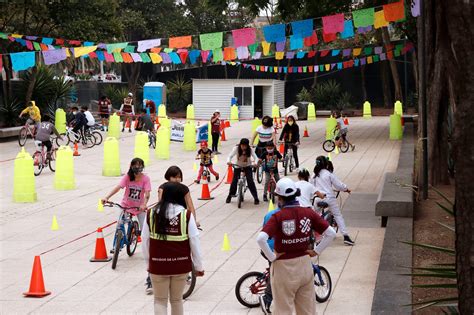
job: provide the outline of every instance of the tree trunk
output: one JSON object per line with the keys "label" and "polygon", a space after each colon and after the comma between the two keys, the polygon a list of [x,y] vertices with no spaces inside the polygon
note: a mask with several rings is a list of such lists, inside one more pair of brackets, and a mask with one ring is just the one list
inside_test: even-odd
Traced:
{"label": "tree trunk", "polygon": [[368,98],[366,86],[365,73],[365,65],[361,65],[360,67],[361,79],[361,83],[362,91],[363,101],[366,101]]}
{"label": "tree trunk", "polygon": [[412,68],[415,84],[416,92],[418,95],[419,91],[419,83],[418,64],[418,60],[416,51],[413,51],[412,54],[412,60],[413,70]]}
{"label": "tree trunk", "polygon": [[[395,99],[398,100],[402,101],[403,99],[402,89],[400,80],[397,67],[396,65],[396,61],[393,59],[389,60],[389,61],[391,72],[395,90]],[[390,43],[390,38],[387,27],[383,27],[382,30],[382,35],[383,41],[386,46],[391,44]]]}
{"label": "tree trunk", "polygon": [[474,112],[471,107],[474,102],[474,62],[471,55],[474,48],[472,39],[474,35],[471,22],[474,11],[472,2],[460,0],[454,0],[447,3],[441,0],[437,0],[438,6],[442,6],[445,16],[443,22],[447,30],[447,38],[451,41],[445,47],[449,55],[447,72],[452,81],[452,98],[454,102],[454,126],[454,140],[455,178],[455,198],[456,256],[457,278],[459,301],[459,309],[461,314],[474,314],[474,213],[472,205],[474,204],[474,182],[472,178],[474,171],[474,149],[471,138],[474,125]]}
{"label": "tree trunk", "polygon": [[[37,66],[34,66],[31,71],[30,78],[30,79],[26,93],[25,98],[25,102],[26,104],[30,101],[32,100],[32,96],[36,80],[37,72]],[[46,103],[45,105],[47,105]]]}
{"label": "tree trunk", "polygon": [[384,100],[384,107],[388,108],[389,107],[393,104],[392,97],[389,74],[389,69],[388,62],[386,61],[382,61],[380,67],[381,76]]}

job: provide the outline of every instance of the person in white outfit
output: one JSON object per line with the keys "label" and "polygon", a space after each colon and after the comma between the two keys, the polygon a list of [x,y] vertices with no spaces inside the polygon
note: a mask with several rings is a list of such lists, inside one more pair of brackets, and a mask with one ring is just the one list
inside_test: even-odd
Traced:
{"label": "person in white outfit", "polygon": [[350,237],[346,228],[345,222],[339,207],[334,190],[347,192],[351,192],[347,185],[341,182],[333,173],[328,170],[328,159],[324,156],[319,156],[316,160],[316,164],[314,170],[314,176],[311,180],[311,182],[315,187],[319,191],[326,195],[325,201],[327,202],[329,211],[332,213],[341,233],[344,238],[344,243],[347,245],[355,245],[354,241]]}
{"label": "person in white outfit", "polygon": [[312,202],[314,197],[316,196],[321,199],[325,199],[325,194],[318,191],[314,185],[309,182],[310,172],[306,169],[302,167],[298,173],[298,180],[295,184],[298,189],[300,189],[301,195],[297,197],[297,199],[302,207],[306,207],[313,208],[313,204]]}

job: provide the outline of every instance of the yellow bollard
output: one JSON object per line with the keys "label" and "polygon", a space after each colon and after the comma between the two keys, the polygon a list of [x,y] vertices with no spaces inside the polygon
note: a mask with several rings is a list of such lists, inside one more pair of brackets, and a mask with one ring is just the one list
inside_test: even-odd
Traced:
{"label": "yellow bollard", "polygon": [[121,128],[120,117],[115,113],[111,116],[110,116],[107,136],[109,137],[113,137],[117,139],[119,139],[121,134]]}
{"label": "yellow bollard", "polygon": [[212,148],[212,143],[213,143],[212,139],[212,135],[211,133],[212,129],[211,129],[212,127],[210,121],[208,123],[208,138],[207,140],[209,149],[210,148]]}
{"label": "yellow bollard", "polygon": [[186,151],[196,151],[196,129],[194,123],[194,121],[188,120],[187,120],[184,127],[184,139],[183,144],[185,152]]}
{"label": "yellow bollard", "polygon": [[158,114],[160,123],[161,123],[161,119],[165,117],[167,117],[166,106],[164,104],[160,104],[158,108]]}
{"label": "yellow bollard", "polygon": [[103,160],[103,166],[102,175],[108,177],[121,176],[120,158],[119,151],[119,143],[117,139],[113,137],[107,137],[104,143]]}
{"label": "yellow bollard", "polygon": [[156,136],[156,145],[155,154],[158,159],[169,159],[170,157],[170,131],[168,128],[161,126],[158,130]]}
{"label": "yellow bollard", "polygon": [[314,103],[310,103],[308,104],[307,113],[307,120],[310,121],[315,121],[316,119],[315,107]]}
{"label": "yellow bollard", "polygon": [[[261,120],[257,117],[256,116],[252,122],[252,130],[251,134],[253,135],[256,130],[256,128],[262,124]],[[254,141],[253,145],[259,144],[258,143],[259,139],[258,134],[257,135]]]}
{"label": "yellow bollard", "polygon": [[75,189],[74,167],[73,154],[72,149],[68,146],[62,146],[57,150],[56,163],[56,170],[55,175],[54,186],[56,190],[70,190]]}
{"label": "yellow bollard", "polygon": [[392,114],[391,116],[390,114],[390,126],[389,139],[392,140],[401,140],[403,136],[403,131],[401,123],[401,118],[400,116],[396,114]]}
{"label": "yellow bollard", "polygon": [[59,134],[65,134],[66,132],[66,115],[63,109],[62,108],[58,108],[55,113],[55,127],[57,130]]}
{"label": "yellow bollard", "polygon": [[195,118],[194,104],[193,106],[193,104],[189,104],[188,106],[187,104],[186,114],[186,118],[187,120],[191,120]]}
{"label": "yellow bollard", "polygon": [[401,101],[397,100],[394,105],[394,113],[397,114],[401,117],[403,116],[403,107]]}
{"label": "yellow bollard", "polygon": [[140,158],[144,161],[145,166],[149,166],[149,142],[148,135],[146,132],[140,131],[136,133],[135,139],[134,156]]}
{"label": "yellow bollard", "polygon": [[275,103],[272,107],[272,119],[276,118],[280,118],[280,109],[278,105],[276,104]]}
{"label": "yellow bollard", "polygon": [[268,208],[268,212],[275,210],[275,207],[271,199],[270,199]]}
{"label": "yellow bollard", "polygon": [[15,159],[14,166],[14,180],[13,201],[19,203],[33,202],[37,201],[37,195],[35,185],[35,181],[33,161],[32,157],[26,152],[23,146],[21,150],[17,155]]}
{"label": "yellow bollard", "polygon": [[363,117],[366,119],[370,119],[372,117],[371,112],[371,106],[370,102],[366,101],[365,101],[363,105]]}
{"label": "yellow bollard", "polygon": [[230,120],[232,123],[237,122],[238,122],[239,118],[239,116],[238,107],[236,105],[232,105],[231,107]]}
{"label": "yellow bollard", "polygon": [[326,119],[326,140],[329,140],[333,138],[334,134],[334,129],[335,129],[337,125],[337,121],[334,117],[330,116],[330,117]]}

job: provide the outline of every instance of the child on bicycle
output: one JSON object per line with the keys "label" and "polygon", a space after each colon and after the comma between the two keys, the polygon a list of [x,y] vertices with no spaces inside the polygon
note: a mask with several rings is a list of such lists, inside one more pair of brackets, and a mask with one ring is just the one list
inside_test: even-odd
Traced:
{"label": "child on bicycle", "polygon": [[145,131],[149,131],[154,134],[155,134],[155,131],[154,124],[151,119],[150,115],[147,114],[147,112],[146,108],[143,108],[139,111],[141,112],[141,115],[138,119],[138,124],[136,130]]}
{"label": "child on bicycle", "polygon": [[108,202],[108,200],[120,190],[125,188],[125,192],[121,202],[121,206],[127,208],[139,208],[137,209],[131,209],[129,212],[137,216],[141,232],[146,215],[147,205],[150,195],[151,187],[150,179],[147,175],[143,174],[144,162],[141,158],[134,158],[132,160],[127,174],[123,176],[120,182],[102,201],[104,203]]}
{"label": "child on bicycle", "polygon": [[328,159],[324,156],[318,156],[316,160],[316,164],[314,168],[314,177],[310,180],[317,190],[325,194],[326,196],[325,200],[329,206],[328,209],[332,214],[338,226],[340,231],[344,238],[344,243],[347,245],[354,245],[355,243],[350,237],[347,231],[344,219],[340,210],[336,197],[333,190],[342,191],[350,193],[351,191],[346,184],[342,183],[335,175],[328,170]]}
{"label": "child on bicycle", "polygon": [[250,141],[250,144],[253,145],[256,137],[259,136],[259,141],[257,145],[256,151],[257,157],[261,154],[264,149],[267,142],[272,142],[276,145],[275,132],[273,126],[273,122],[271,116],[264,116],[262,119],[262,125],[257,127]]}
{"label": "child on bicycle", "polygon": [[296,123],[295,118],[291,115],[289,115],[287,121],[282,130],[279,140],[284,142],[284,155],[286,155],[289,147],[291,144],[293,148],[293,155],[297,172],[299,167],[299,162],[297,148],[299,144],[300,138],[299,128]]}
{"label": "child on bicycle", "polygon": [[216,180],[219,180],[219,175],[213,168],[212,158],[213,156],[213,151],[208,148],[208,144],[207,141],[202,141],[200,145],[200,148],[197,153],[196,159],[200,159],[200,168],[198,174],[197,180],[195,180],[195,183],[199,184],[204,170],[204,167],[207,167],[211,173],[215,176]]}
{"label": "child on bicycle", "polygon": [[325,194],[324,194],[317,190],[315,186],[310,183],[309,180],[310,174],[308,170],[303,167],[298,173],[298,180],[295,184],[298,189],[300,189],[301,194],[297,198],[297,199],[302,207],[306,207],[313,208],[313,204],[312,202],[315,196],[321,199],[325,199]]}
{"label": "child on bicycle", "polygon": [[279,178],[278,167],[278,162],[282,159],[282,155],[276,150],[273,141],[270,141],[265,143],[265,151],[263,151],[259,157],[259,163],[263,163],[263,170],[265,173],[264,191],[263,195],[263,199],[266,203],[268,200],[267,195],[267,191],[269,187],[269,183],[271,178],[271,174],[273,174],[275,182],[278,182]]}
{"label": "child on bicycle", "polygon": [[52,143],[50,137],[53,132],[58,138],[63,139],[55,127],[50,121],[50,119],[49,115],[44,115],[43,117],[43,121],[37,124],[36,128],[37,130],[35,140],[40,141],[41,141],[42,146],[43,144],[47,149],[47,157],[49,160],[52,147]]}
{"label": "child on bicycle", "polygon": [[[27,124],[31,125],[35,125],[41,121],[41,116],[39,108],[36,106],[35,101],[32,101],[28,102],[27,107],[20,113],[19,118],[22,118],[23,115],[28,114]],[[35,130],[34,129],[33,134],[35,134]]]}
{"label": "child on bicycle", "polygon": [[338,130],[338,134],[335,138],[337,147],[340,148],[340,147],[342,143],[341,139],[347,143],[351,148],[353,152],[355,148],[355,145],[351,144],[347,139],[348,128],[346,124],[345,124],[341,114],[338,110],[335,113],[336,122],[337,120],[336,130]]}
{"label": "child on bicycle", "polygon": [[238,166],[234,168],[234,173],[227,198],[226,199],[226,203],[230,203],[232,198],[236,194],[237,190],[237,184],[243,170],[245,174],[247,185],[254,199],[254,204],[258,206],[259,202],[258,195],[253,177],[253,163],[257,162],[258,158],[255,153],[250,146],[250,141],[246,138],[242,138],[237,146],[234,147],[227,160],[227,165],[232,165],[232,159],[237,155],[237,160],[235,164]]}

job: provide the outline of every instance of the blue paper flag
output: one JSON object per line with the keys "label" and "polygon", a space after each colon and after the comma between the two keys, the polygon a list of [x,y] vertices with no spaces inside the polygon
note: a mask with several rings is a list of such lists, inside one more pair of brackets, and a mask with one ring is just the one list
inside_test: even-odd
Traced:
{"label": "blue paper flag", "polygon": [[104,55],[103,51],[97,51],[95,52],[99,61],[104,61],[106,60]]}
{"label": "blue paper flag", "polygon": [[198,50],[194,49],[196,50],[191,50],[188,55],[188,57],[190,61],[191,64],[195,64],[197,60],[197,59],[200,55],[200,50]]}
{"label": "blue paper flag", "polygon": [[181,64],[181,58],[180,60],[179,55],[175,52],[170,52],[169,55],[173,64]]}
{"label": "blue paper flag", "polygon": [[340,38],[343,39],[354,37],[354,32],[353,21],[351,20],[346,20],[344,23],[344,29],[342,33],[340,34]]}
{"label": "blue paper flag", "polygon": [[355,59],[354,61],[354,65],[355,67],[359,66],[359,59]]}
{"label": "blue paper flag", "polygon": [[26,46],[26,41],[24,39],[20,38],[16,38],[15,41],[19,43],[23,46]]}
{"label": "blue paper flag", "polygon": [[23,52],[19,53],[14,53],[10,54],[10,56],[12,63],[13,70],[17,72],[18,71],[25,70],[31,67],[35,66],[35,52]]}
{"label": "blue paper flag", "polygon": [[297,59],[301,59],[304,58],[304,57],[306,53],[305,51],[301,51],[297,52],[297,56],[296,54]]}
{"label": "blue paper flag", "polygon": [[290,50],[293,50],[302,49],[303,47],[304,38],[302,37],[298,37],[294,35],[290,36]]}
{"label": "blue paper flag", "polygon": [[313,19],[308,19],[306,20],[296,21],[291,23],[293,34],[294,36],[302,38],[311,36],[313,32]]}
{"label": "blue paper flag", "polygon": [[334,56],[335,56],[339,55],[340,51],[339,49],[334,49],[331,51],[331,55]]}
{"label": "blue paper flag", "polygon": [[286,24],[274,24],[272,25],[267,25],[263,27],[263,30],[265,41],[270,42],[281,42],[286,40],[285,29],[286,28]]}
{"label": "blue paper flag", "polygon": [[341,70],[342,68],[343,70],[343,66],[342,62],[338,62],[340,63],[337,63],[337,69]]}
{"label": "blue paper flag", "polygon": [[83,43],[83,46],[93,46],[94,44],[94,42],[89,42],[87,41]]}
{"label": "blue paper flag", "polygon": [[49,38],[45,37],[46,38],[42,38],[42,43],[48,45],[54,44],[53,43],[53,38]]}

